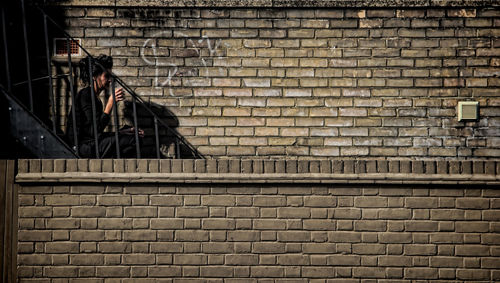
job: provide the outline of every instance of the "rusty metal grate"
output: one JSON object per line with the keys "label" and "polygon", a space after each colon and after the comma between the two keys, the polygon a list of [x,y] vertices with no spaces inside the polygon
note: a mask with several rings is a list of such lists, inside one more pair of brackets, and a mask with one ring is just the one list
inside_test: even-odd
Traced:
{"label": "rusty metal grate", "polygon": [[[57,38],[55,39],[54,40],[54,46],[55,46],[54,50],[55,56],[64,56],[68,55],[67,48],[67,42],[65,38]],[[79,56],[81,52],[80,49],[79,45],[81,44],[81,40],[79,39],[73,39],[75,40],[70,40],[70,49],[71,55],[78,56]]]}

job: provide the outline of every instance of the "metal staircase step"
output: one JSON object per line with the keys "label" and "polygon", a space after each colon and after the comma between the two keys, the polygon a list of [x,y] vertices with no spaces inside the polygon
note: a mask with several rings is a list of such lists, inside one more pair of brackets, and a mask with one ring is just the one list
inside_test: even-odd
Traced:
{"label": "metal staircase step", "polygon": [[8,122],[10,134],[26,147],[26,149],[39,158],[46,158],[50,159],[61,158],[79,158],[74,152],[61,138],[56,135],[14,97],[0,86],[0,92],[7,102],[6,109],[9,113],[9,121]]}

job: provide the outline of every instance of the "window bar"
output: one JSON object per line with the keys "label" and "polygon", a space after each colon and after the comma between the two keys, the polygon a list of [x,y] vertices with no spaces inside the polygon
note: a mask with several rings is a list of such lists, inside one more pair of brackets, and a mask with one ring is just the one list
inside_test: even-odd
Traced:
{"label": "window bar", "polygon": [[156,151],[157,159],[160,159],[160,147],[159,136],[158,125],[158,121],[156,117],[154,117],[154,127],[155,133]]}
{"label": "window bar", "polygon": [[136,99],[137,98],[133,97],[133,116],[134,130],[136,146],[136,158],[141,158],[140,146],[139,141],[138,129],[137,114]]}
{"label": "window bar", "polygon": [[24,0],[21,0],[22,21],[23,29],[24,43],[24,47],[26,62],[26,68],[28,81],[29,101],[30,109],[32,113],[34,108],[33,101],[33,97],[32,84],[30,66],[30,59],[29,54],[28,39],[26,23],[25,7]]}
{"label": "window bar", "polygon": [[121,158],[120,153],[119,134],[119,130],[118,113],[118,106],[116,101],[115,88],[115,80],[113,76],[111,76],[112,95],[113,103],[113,110],[112,108],[114,118],[115,128],[115,136],[116,152],[116,156],[118,159]]}
{"label": "window bar", "polygon": [[3,7],[1,8],[2,24],[2,33],[4,46],[5,66],[6,71],[7,87],[8,91],[10,92],[12,87],[11,83],[9,63],[9,56],[8,51],[7,36],[6,21],[5,8]]}
{"label": "window bar", "polygon": [[96,158],[99,159],[100,157],[99,151],[98,134],[97,122],[96,111],[96,96],[94,88],[94,84],[93,71],[92,73],[93,68],[92,66],[93,62],[92,58],[90,56],[88,57],[89,63],[89,83],[91,94],[92,117],[94,132],[94,137],[96,154]]}
{"label": "window bar", "polygon": [[45,43],[46,55],[47,65],[47,69],[49,81],[49,93],[50,101],[52,108],[52,128],[54,133],[56,133],[56,122],[57,106],[55,105],[55,101],[53,93],[53,82],[51,66],[51,62],[49,46],[48,28],[47,21],[47,15],[43,14],[44,27]]}
{"label": "window bar", "polygon": [[73,84],[73,73],[71,57],[70,48],[70,43],[68,38],[66,39],[67,45],[68,54],[67,59],[68,59],[69,77],[68,79],[69,83],[70,91],[72,102],[72,121],[74,140],[75,146],[74,144],[74,149],[77,155],[78,153],[79,155],[79,147],[77,131],[76,115],[76,111],[75,107],[76,103],[76,99],[75,90]]}

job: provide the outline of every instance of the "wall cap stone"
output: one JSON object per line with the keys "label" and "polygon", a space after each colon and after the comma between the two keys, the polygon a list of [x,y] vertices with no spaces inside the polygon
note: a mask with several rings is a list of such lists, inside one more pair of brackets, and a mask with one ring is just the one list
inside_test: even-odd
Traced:
{"label": "wall cap stone", "polygon": [[348,8],[353,7],[362,8],[405,7],[470,7],[493,6],[498,6],[500,1],[496,0],[143,0],[139,1],[133,0],[67,0],[69,1],[51,0],[48,5],[69,6],[90,6],[113,7],[176,7],[180,8],[193,7],[207,7],[207,8],[220,7],[276,8]]}
{"label": "wall cap stone", "polygon": [[272,183],[289,183],[340,184],[450,184],[473,184],[496,185],[500,184],[500,176],[489,175],[457,174],[400,174],[396,173],[336,174],[309,173],[303,174],[253,174],[219,173],[214,174],[204,173],[200,174],[194,173],[106,173],[84,172],[71,172],[69,173],[21,173],[17,175],[16,181],[22,183],[92,183],[96,182],[105,183]]}
{"label": "wall cap stone", "polygon": [[87,183],[94,182],[117,183],[287,183],[344,184],[348,183],[359,184],[471,184],[500,185],[500,160],[486,161],[477,160],[465,161],[428,160],[424,161],[406,160],[263,160],[217,159],[201,160],[114,159],[59,159],[53,160],[26,159],[19,160],[16,181],[20,183]]}

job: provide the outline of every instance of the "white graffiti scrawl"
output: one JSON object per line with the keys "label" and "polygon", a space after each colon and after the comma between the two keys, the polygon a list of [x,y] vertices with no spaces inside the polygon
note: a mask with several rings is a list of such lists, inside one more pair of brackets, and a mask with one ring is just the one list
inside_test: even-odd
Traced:
{"label": "white graffiti scrawl", "polygon": [[[155,88],[161,88],[168,87],[170,97],[171,96],[175,96],[173,88],[173,78],[177,75],[179,75],[179,67],[176,63],[164,61],[165,57],[160,57],[158,54],[157,38],[169,37],[170,33],[171,32],[166,31],[162,32],[155,33],[151,38],[146,39],[140,51],[140,55],[143,61],[149,66],[153,67],[155,71],[153,86]],[[198,58],[199,58],[204,68],[209,67],[207,60],[202,53],[202,46],[208,48],[208,57],[212,57],[216,55],[218,50],[222,44],[222,39],[212,39],[207,36],[203,36],[198,39],[193,39],[188,35],[178,32],[180,33],[176,33],[176,37],[181,37],[186,39],[190,46],[188,49],[193,50]],[[152,50],[152,56],[148,56],[145,52],[148,48]],[[169,69],[166,75],[159,73],[164,69]],[[224,46],[228,47],[225,43]],[[220,56],[215,58],[221,58]]]}

